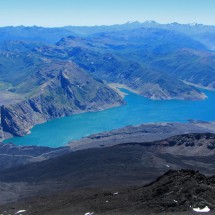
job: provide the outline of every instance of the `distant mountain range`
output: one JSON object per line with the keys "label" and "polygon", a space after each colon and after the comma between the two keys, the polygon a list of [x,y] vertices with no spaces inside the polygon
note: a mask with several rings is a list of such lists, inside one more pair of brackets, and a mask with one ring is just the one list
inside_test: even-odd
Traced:
{"label": "distant mountain range", "polygon": [[142,23],[132,22],[121,25],[105,26],[83,27],[68,26],[59,28],[27,27],[23,26],[15,27],[0,27],[0,104],[1,108],[0,139],[10,136],[21,136],[29,132],[30,128],[36,124],[55,118],[88,111],[95,111],[124,104],[123,100],[114,89],[109,87],[108,83],[120,84],[133,90],[141,95],[151,99],[177,99],[198,100],[207,98],[196,86],[215,90],[215,61],[214,44],[215,27],[196,24],[183,25],[176,23],[163,25],[152,21]]}
{"label": "distant mountain range", "polygon": [[104,32],[114,32],[118,31],[131,30],[141,28],[156,28],[177,31],[188,35],[199,41],[207,46],[211,49],[215,49],[215,44],[214,40],[215,34],[215,26],[199,24],[198,23],[182,24],[176,23],[176,22],[168,24],[161,24],[150,20],[143,23],[136,21],[132,22],[128,22],[124,24],[117,24],[108,26],[104,25],[100,26],[67,26],[63,27],[47,28],[35,26],[30,27],[22,26],[12,27],[14,26],[2,27],[0,29],[0,41],[11,40],[27,40],[44,42],[49,43],[54,43],[64,37],[71,35],[81,35],[85,36],[97,33]]}

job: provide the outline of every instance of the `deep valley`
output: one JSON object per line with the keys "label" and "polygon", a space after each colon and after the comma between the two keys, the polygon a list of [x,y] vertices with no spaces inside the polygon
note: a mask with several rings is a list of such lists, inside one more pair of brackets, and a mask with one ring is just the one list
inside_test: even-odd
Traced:
{"label": "deep valley", "polygon": [[[87,33],[86,28],[66,27],[62,28],[18,27],[8,27],[0,28],[0,67],[1,135],[2,140],[9,137],[26,135],[33,126],[51,119],[85,112],[101,110],[123,104],[122,98],[112,89],[108,88],[107,83],[123,84],[147,98],[158,100],[169,100],[173,99],[184,100],[202,100],[207,97],[200,89],[186,83],[214,89],[214,53],[209,41],[201,40],[201,36],[195,37],[193,32],[204,31],[214,32],[214,28],[207,26],[198,26],[160,25],[156,23],[129,23],[121,26],[112,26],[101,28],[92,27]],[[54,33],[55,37],[50,38]]]}

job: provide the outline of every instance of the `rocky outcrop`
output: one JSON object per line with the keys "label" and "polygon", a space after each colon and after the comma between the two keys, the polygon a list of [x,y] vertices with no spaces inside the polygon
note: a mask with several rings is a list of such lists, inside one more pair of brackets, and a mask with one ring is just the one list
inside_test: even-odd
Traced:
{"label": "rocky outcrop", "polygon": [[[15,104],[5,105],[1,106],[1,128],[6,136],[10,135],[17,136],[22,136],[28,133],[30,128],[35,125],[51,119],[86,112],[97,111],[123,104],[121,97],[118,94],[103,83],[94,79],[76,66],[72,62],[60,65],[58,64],[55,69],[55,74],[52,78],[48,77],[47,80],[44,80],[41,85],[37,88],[37,92],[33,94],[30,98],[21,102]],[[44,79],[45,79],[47,74],[43,73],[50,67],[46,67],[42,73]],[[50,69],[48,74],[50,76]]]}

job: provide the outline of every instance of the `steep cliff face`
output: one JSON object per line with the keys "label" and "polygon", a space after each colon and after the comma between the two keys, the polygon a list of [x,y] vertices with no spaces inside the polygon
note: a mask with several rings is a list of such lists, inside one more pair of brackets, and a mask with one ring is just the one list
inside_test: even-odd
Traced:
{"label": "steep cliff face", "polygon": [[[42,73],[39,77],[43,76],[43,80],[41,85],[31,89],[33,92],[31,97],[15,104],[5,105],[1,106],[1,130],[0,134],[3,133],[15,136],[22,136],[28,133],[30,128],[35,125],[46,121],[52,119],[56,118],[84,112],[97,111],[123,104],[121,97],[114,91],[101,82],[94,79],[71,62],[63,63],[57,63],[51,79],[50,76],[53,67],[48,66],[41,69]],[[22,89],[26,88],[25,83],[21,83]],[[35,77],[30,77],[32,80],[32,85],[35,81]],[[49,77],[46,79],[47,73]],[[20,89],[19,85],[16,89]]]}

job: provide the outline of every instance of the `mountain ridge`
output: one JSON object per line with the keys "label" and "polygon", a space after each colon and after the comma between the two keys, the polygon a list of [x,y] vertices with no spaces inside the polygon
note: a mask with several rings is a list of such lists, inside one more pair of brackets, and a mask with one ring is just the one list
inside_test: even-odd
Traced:
{"label": "mountain ridge", "polygon": [[[123,104],[122,98],[113,90],[103,83],[96,80],[91,77],[72,62],[49,62],[48,65],[44,65],[34,74],[28,77],[31,80],[18,83],[21,87],[14,87],[14,90],[32,91],[32,94],[26,99],[18,103],[1,106],[1,128],[6,137],[11,135],[20,136],[26,135],[33,126],[51,119],[89,111],[96,111],[111,107],[118,106]],[[30,82],[32,89],[28,87]],[[4,140],[4,135],[2,137]]]}

